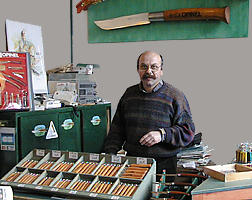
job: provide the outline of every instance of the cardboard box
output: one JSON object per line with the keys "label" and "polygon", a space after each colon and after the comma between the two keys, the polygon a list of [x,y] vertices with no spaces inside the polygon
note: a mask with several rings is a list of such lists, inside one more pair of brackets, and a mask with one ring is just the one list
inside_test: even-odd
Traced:
{"label": "cardboard box", "polygon": [[235,164],[227,164],[225,165],[221,165],[209,166],[202,168],[204,169],[204,173],[212,177],[221,181],[227,182],[241,180],[248,179],[252,179],[252,168],[247,165]]}

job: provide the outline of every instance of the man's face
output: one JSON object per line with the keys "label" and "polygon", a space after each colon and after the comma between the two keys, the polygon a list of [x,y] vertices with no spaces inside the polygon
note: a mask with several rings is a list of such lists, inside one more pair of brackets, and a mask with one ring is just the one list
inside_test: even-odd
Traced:
{"label": "man's face", "polygon": [[163,72],[161,68],[161,63],[162,63],[160,55],[155,53],[156,52],[146,52],[140,57],[139,62],[139,67],[137,71],[138,71],[141,82],[142,81],[144,89],[149,92],[158,84],[161,79],[161,77],[163,74]]}
{"label": "man's face", "polygon": [[21,31],[21,37],[24,41],[26,38],[26,32],[25,31]]}

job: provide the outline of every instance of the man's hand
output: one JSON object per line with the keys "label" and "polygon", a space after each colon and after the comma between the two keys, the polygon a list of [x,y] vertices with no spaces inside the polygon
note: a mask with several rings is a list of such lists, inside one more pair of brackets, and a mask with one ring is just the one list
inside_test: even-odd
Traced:
{"label": "man's hand", "polygon": [[160,131],[150,131],[150,132],[146,134],[141,138],[139,142],[140,142],[141,145],[145,145],[149,147],[153,146],[155,144],[160,142],[161,140],[161,136]]}

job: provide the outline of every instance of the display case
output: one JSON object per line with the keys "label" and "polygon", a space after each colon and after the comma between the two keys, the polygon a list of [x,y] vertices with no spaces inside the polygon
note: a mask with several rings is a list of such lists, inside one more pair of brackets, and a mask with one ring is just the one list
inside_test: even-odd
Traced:
{"label": "display case", "polygon": [[[72,152],[53,150],[34,149],[2,178],[0,181],[0,185],[10,185],[14,190],[25,191],[29,193],[39,193],[40,195],[47,196],[67,197],[87,199],[106,199],[137,200],[143,200],[151,197],[152,184],[155,180],[156,163],[154,159],[150,158],[130,157],[124,157],[113,155],[100,154],[77,152]],[[75,169],[80,167],[82,163],[91,163],[94,162],[93,169],[89,173],[85,172],[81,173],[76,171]],[[47,159],[54,159],[54,163],[50,168],[44,169],[39,169],[42,164],[49,160]],[[134,172],[128,173],[133,176],[125,177],[122,176],[128,168],[135,168]],[[141,177],[134,176],[137,170],[147,172]],[[72,163],[71,167],[63,166],[59,167],[59,164],[65,163],[67,162]],[[32,165],[27,164],[35,161],[37,162]],[[87,165],[82,168],[88,168]]]}

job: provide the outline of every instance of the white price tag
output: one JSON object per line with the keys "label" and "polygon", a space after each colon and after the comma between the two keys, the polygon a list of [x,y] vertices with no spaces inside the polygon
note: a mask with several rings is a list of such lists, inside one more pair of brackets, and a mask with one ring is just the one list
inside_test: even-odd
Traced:
{"label": "white price tag", "polygon": [[153,185],[154,187],[153,188],[154,192],[158,192],[159,186],[159,184],[157,183]]}
{"label": "white price tag", "polygon": [[99,194],[95,193],[90,193],[89,196],[91,197],[95,197]]}
{"label": "white price tag", "polygon": [[20,187],[24,187],[26,185],[24,184],[19,184],[16,186]]}
{"label": "white price tag", "polygon": [[6,185],[9,183],[7,182],[3,182],[0,184]]}
{"label": "white price tag", "polygon": [[43,186],[36,186],[35,189],[39,189],[37,190],[43,189]]}
{"label": "white price tag", "polygon": [[117,200],[121,197],[116,196],[112,196],[111,199],[113,199]]}
{"label": "white price tag", "polygon": [[120,156],[112,155],[111,158],[111,162],[116,163],[121,163],[121,157]]}
{"label": "white price tag", "polygon": [[52,150],[52,157],[57,158],[61,157],[61,151]]}
{"label": "white price tag", "polygon": [[78,159],[78,153],[76,152],[69,152],[69,158],[72,159]]}
{"label": "white price tag", "polygon": [[77,192],[78,191],[74,191],[72,190],[68,192],[71,194],[76,194]]}
{"label": "white price tag", "polygon": [[36,150],[36,155],[39,156],[43,157],[44,155],[45,157],[45,150],[39,149]]}
{"label": "white price tag", "polygon": [[93,161],[99,161],[99,154],[95,154],[91,153],[90,156],[90,160]]}
{"label": "white price tag", "polygon": [[55,192],[59,190],[58,188],[53,188],[50,190]]}
{"label": "white price tag", "polygon": [[137,164],[147,164],[147,158],[137,157]]}

